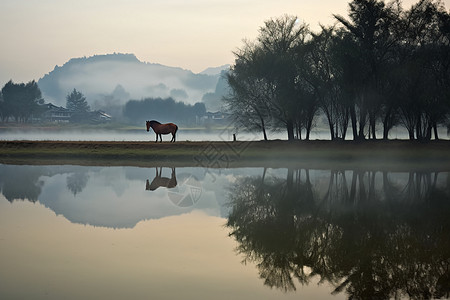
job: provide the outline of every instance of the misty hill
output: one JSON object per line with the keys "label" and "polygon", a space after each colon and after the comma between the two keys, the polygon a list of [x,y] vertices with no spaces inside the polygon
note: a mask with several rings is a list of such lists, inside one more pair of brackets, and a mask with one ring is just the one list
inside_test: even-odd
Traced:
{"label": "misty hill", "polygon": [[216,75],[221,73],[222,71],[227,70],[230,68],[230,65],[228,64],[217,67],[210,67],[199,73],[199,74],[210,75]]}
{"label": "misty hill", "polygon": [[83,93],[92,109],[101,109],[106,107],[124,105],[129,99],[140,99],[149,97],[156,98],[162,98],[171,97],[177,100],[192,104],[201,101],[204,95],[215,91],[220,76],[220,72],[228,66],[210,68],[199,74],[180,68],[166,66],[159,64],[142,62],[138,60],[134,54],[109,54],[105,55],[96,55],[91,57],[75,58],[71,59],[62,66],[55,66],[54,70],[47,74],[37,82],[47,103],[52,101],[55,105],[66,106],[66,97],[74,88]]}

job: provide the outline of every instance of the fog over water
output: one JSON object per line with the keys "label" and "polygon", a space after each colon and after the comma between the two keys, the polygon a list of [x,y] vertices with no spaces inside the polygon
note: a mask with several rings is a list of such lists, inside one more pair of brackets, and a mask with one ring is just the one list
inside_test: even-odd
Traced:
{"label": "fog over water", "polygon": [[[33,129],[31,130],[13,129],[4,131],[0,131],[0,140],[28,140],[32,141],[45,140],[55,141],[59,140],[66,141],[155,141],[156,136],[153,131],[147,132],[144,127],[142,130],[129,130],[125,131],[107,130],[44,130]],[[236,134],[237,140],[246,141],[254,141],[263,140],[263,135],[258,132],[235,131],[234,127],[228,127],[224,129],[205,130],[199,129],[179,129],[176,138],[177,141],[233,141],[233,134]],[[311,131],[310,140],[330,140],[330,133],[325,129],[316,128]],[[408,139],[408,135],[405,129],[399,128],[391,131],[389,139]],[[283,140],[287,140],[287,135],[284,131],[268,133],[268,139],[273,140],[278,139]],[[449,137],[445,129],[441,127],[439,134],[439,139],[448,139]],[[171,135],[164,135],[163,141],[170,141]],[[349,131],[346,140],[352,140],[351,131]],[[382,134],[378,133],[377,137],[381,138]]]}
{"label": "fog over water", "polygon": [[[146,129],[129,131],[98,130],[74,131],[70,130],[58,131],[28,130],[14,130],[0,133],[0,140],[31,140],[35,141],[40,140],[87,141],[155,141],[156,135],[152,132],[146,132]],[[230,130],[181,130],[177,131],[177,141],[232,141],[234,131]],[[264,139],[262,135],[256,133],[240,132],[236,134],[239,140],[259,140]],[[270,135],[270,139],[287,139],[286,133],[274,133]],[[163,141],[170,141],[171,135],[164,135]],[[317,138],[325,139],[325,135],[316,134]]]}

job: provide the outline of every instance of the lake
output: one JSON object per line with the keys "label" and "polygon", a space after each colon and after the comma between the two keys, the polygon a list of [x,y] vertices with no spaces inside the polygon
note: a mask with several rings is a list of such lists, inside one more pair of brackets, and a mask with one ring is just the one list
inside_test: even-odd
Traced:
{"label": "lake", "polygon": [[155,168],[60,165],[0,165],[0,299],[330,299],[449,298],[450,288],[450,172],[418,171],[391,172],[387,170],[341,169],[316,169],[256,168],[210,169],[198,167],[172,168],[165,166]]}

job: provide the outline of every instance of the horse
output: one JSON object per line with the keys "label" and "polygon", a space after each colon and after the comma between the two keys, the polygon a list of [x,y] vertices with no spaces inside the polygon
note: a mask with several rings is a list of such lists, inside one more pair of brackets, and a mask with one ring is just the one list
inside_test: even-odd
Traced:
{"label": "horse", "polygon": [[156,175],[151,184],[147,178],[146,185],[146,190],[154,191],[155,190],[159,187],[173,188],[177,186],[177,181],[175,172],[175,168],[172,168],[172,171],[171,178],[166,177],[162,177],[162,166],[160,169],[158,174],[158,169],[156,166]]}
{"label": "horse", "polygon": [[156,141],[154,142],[158,142],[158,135],[160,138],[161,143],[162,141],[162,134],[167,134],[171,133],[172,134],[172,138],[170,142],[175,142],[176,133],[178,129],[178,126],[173,123],[171,123],[161,124],[160,122],[153,120],[149,121],[146,121],[147,132],[149,131],[150,127],[152,128],[156,135]]}

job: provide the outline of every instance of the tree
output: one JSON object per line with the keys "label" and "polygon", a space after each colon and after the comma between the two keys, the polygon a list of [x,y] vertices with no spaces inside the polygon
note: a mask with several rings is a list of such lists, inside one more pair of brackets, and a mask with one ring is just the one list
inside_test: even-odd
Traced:
{"label": "tree", "polygon": [[296,17],[286,16],[280,18],[268,20],[260,29],[260,33],[255,44],[247,43],[244,48],[235,53],[236,59],[227,78],[232,91],[231,96],[226,101],[236,119],[250,130],[261,130],[267,140],[266,129],[270,127],[274,129],[285,128],[288,136],[288,140],[294,140],[296,131],[298,137],[303,127],[307,132],[308,137],[316,111],[312,101],[310,88],[298,73],[300,62],[304,53],[302,48],[309,33],[307,26],[299,23]]}
{"label": "tree", "polygon": [[381,108],[384,101],[383,90],[383,80],[385,77],[384,73],[390,69],[387,66],[389,56],[396,42],[397,35],[392,35],[391,29],[395,20],[393,13],[392,7],[386,6],[383,1],[373,0],[355,0],[349,3],[349,20],[337,15],[334,16],[344,27],[353,41],[353,51],[349,52],[353,57],[354,66],[346,72],[352,72],[355,77],[357,73],[358,78],[353,77],[354,80],[350,87],[353,93],[352,98],[354,104],[351,108],[352,126],[355,139],[364,139],[367,124],[369,128],[369,137],[376,138],[375,131],[376,121],[381,113]]}
{"label": "tree", "polygon": [[66,108],[77,113],[85,113],[90,111],[90,108],[86,100],[86,97],[80,92],[75,89],[72,92],[66,96]]}
{"label": "tree", "polygon": [[398,68],[402,74],[402,81],[397,91],[397,95],[400,99],[400,114],[402,123],[408,130],[410,139],[430,140],[433,128],[437,139],[437,124],[444,124],[448,120],[449,104],[448,106],[449,89],[450,58],[449,33],[450,29],[449,15],[443,7],[440,1],[421,0],[402,16],[402,20],[406,33],[400,48],[402,66]]}
{"label": "tree", "polygon": [[3,123],[5,121],[6,117],[5,105],[4,103],[2,91],[0,89],[0,117]]}
{"label": "tree", "polygon": [[75,122],[82,123],[88,121],[89,117],[90,108],[86,100],[86,97],[80,92],[75,89],[72,92],[66,96],[66,108],[74,113],[72,114],[71,118],[71,122]]}
{"label": "tree", "polygon": [[198,102],[194,104],[192,110],[192,114],[196,117],[200,117],[206,115],[206,107],[204,103]]}
{"label": "tree", "polygon": [[303,69],[304,78],[311,86],[317,103],[325,115],[328,122],[331,137],[331,141],[337,138],[345,139],[349,120],[349,110],[343,96],[342,80],[343,74],[341,61],[339,60],[340,54],[343,50],[343,31],[336,31],[333,27],[327,28],[323,26],[321,32],[317,34],[312,34],[312,38],[307,44],[307,52]]}
{"label": "tree", "polygon": [[244,48],[235,53],[237,58],[235,64],[227,75],[227,80],[231,90],[229,96],[224,97],[226,108],[234,118],[234,120],[239,125],[243,126],[249,130],[260,130],[263,134],[264,140],[267,140],[267,129],[270,129],[271,124],[271,108],[275,95],[275,86],[265,75],[265,55],[261,48],[254,47],[253,45],[247,44]]}
{"label": "tree", "polygon": [[347,52],[352,64],[343,64],[344,74],[343,88],[348,91],[353,104],[350,106],[353,134],[357,139],[363,139],[368,132],[369,138],[376,138],[376,125],[379,120],[383,126],[383,138],[387,140],[390,129],[401,122],[409,132],[410,139],[430,140],[433,128],[437,139],[437,126],[447,123],[448,117],[448,84],[450,60],[449,50],[449,15],[439,0],[421,0],[408,11],[403,11],[400,1],[394,1],[387,5],[383,1],[373,0],[355,0],[350,3],[349,20],[339,16],[334,16],[342,25],[351,41]]}
{"label": "tree", "polygon": [[298,73],[299,60],[303,59],[303,53],[302,49],[309,34],[308,28],[306,24],[299,23],[297,17],[286,15],[280,18],[268,20],[260,30],[258,41],[266,54],[270,63],[267,75],[270,81],[274,83],[276,87],[273,115],[279,122],[285,126],[288,136],[288,140],[293,140],[295,137],[294,131],[300,132],[303,125],[304,125],[302,115],[304,112],[308,116],[307,110],[301,110],[309,106],[303,105],[310,100],[309,96],[302,79]]}
{"label": "tree", "polygon": [[178,102],[171,98],[164,99],[158,98],[148,98],[140,100],[131,100],[126,103],[123,110],[123,116],[134,124],[138,125],[143,123],[147,120],[155,119],[164,122],[177,122],[177,124],[195,124],[197,118],[205,115],[206,109],[204,103],[197,103],[193,105],[187,104],[183,102]]}
{"label": "tree", "polygon": [[225,100],[231,112],[240,124],[251,130],[261,130],[266,140],[266,129],[286,129],[289,139],[300,138],[303,131],[308,139],[319,106],[326,116],[332,139],[345,137],[350,121],[354,140],[377,139],[377,126],[382,126],[384,139],[388,139],[390,130],[400,124],[408,130],[411,139],[429,140],[433,134],[438,140],[438,126],[450,126],[450,16],[440,0],[421,0],[408,11],[402,9],[400,0],[395,0],[387,4],[380,0],[353,0],[349,5],[349,19],[335,15],[341,26],[323,29],[318,33],[310,33],[306,25],[298,23],[296,18],[287,16],[265,22],[255,43],[248,43],[236,53],[236,59],[227,78],[229,84],[232,89],[231,96]]}
{"label": "tree", "polygon": [[2,88],[3,101],[2,102],[2,119],[5,120],[11,116],[18,122],[27,122],[31,118],[33,114],[39,113],[39,108],[38,104],[43,102],[42,95],[37,83],[33,80],[25,84],[24,83],[16,84],[11,80]]}

